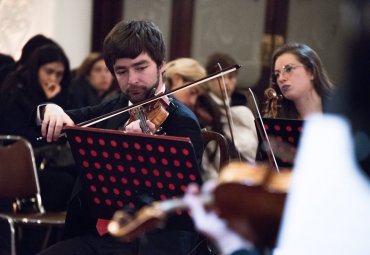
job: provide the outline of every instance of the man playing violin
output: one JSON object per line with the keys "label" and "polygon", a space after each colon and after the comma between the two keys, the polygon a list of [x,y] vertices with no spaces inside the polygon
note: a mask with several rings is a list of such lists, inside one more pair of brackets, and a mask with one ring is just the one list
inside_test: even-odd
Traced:
{"label": "man playing violin", "polygon": [[[69,111],[65,111],[60,107],[54,104],[44,106],[41,131],[44,138],[49,142],[59,138],[64,126],[83,122],[142,101],[150,97],[166,91],[162,76],[164,71],[165,57],[165,46],[162,34],[155,24],[145,21],[120,21],[105,38],[103,49],[104,58],[107,66],[119,84],[122,93],[110,101],[97,105]],[[96,226],[99,220],[90,217],[87,208],[86,202],[81,191],[79,180],[75,186],[74,193],[68,209],[65,230],[67,239],[45,250],[39,254],[181,254],[188,254],[192,252],[198,241],[198,235],[195,231],[191,219],[187,216],[175,216],[169,219],[164,229],[154,231],[147,234],[143,238],[126,243],[118,241],[107,234],[98,233]],[[200,127],[195,116],[189,109],[174,98],[164,98],[168,115],[161,125],[161,132],[173,136],[189,137],[193,144],[199,166],[203,149]],[[96,124],[95,127],[109,129],[119,129],[131,132],[142,132],[142,127],[139,120],[128,122],[130,117],[128,111]],[[148,119],[145,123],[153,134],[157,131],[157,127]]]}

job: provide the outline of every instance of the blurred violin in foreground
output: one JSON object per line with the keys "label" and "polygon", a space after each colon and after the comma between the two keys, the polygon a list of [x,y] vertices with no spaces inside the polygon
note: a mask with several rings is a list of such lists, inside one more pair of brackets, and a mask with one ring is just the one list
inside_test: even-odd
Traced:
{"label": "blurred violin in foreground", "polygon": [[[226,220],[231,228],[246,238],[262,245],[273,245],[277,235],[286,195],[290,180],[290,170],[284,170],[279,173],[272,171],[268,165],[264,164],[252,164],[240,162],[232,162],[224,167],[220,173],[215,189],[209,193],[200,195],[206,207],[211,210],[215,210],[220,217]],[[111,235],[127,241],[137,237],[152,229],[160,227],[164,224],[165,219],[168,214],[180,209],[187,209],[186,205],[180,197],[176,199],[155,202],[148,206],[144,207],[132,216],[129,215],[123,211],[117,211],[108,226],[108,229]]]}

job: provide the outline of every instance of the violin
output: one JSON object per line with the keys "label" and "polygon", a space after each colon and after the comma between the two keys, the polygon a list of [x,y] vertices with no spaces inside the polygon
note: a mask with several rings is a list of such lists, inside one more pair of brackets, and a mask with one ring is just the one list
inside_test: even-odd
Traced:
{"label": "violin", "polygon": [[156,101],[145,105],[136,107],[130,110],[130,117],[128,121],[128,125],[129,124],[134,121],[139,120],[140,122],[140,127],[145,134],[150,134],[151,132],[149,128],[146,123],[147,120],[151,121],[155,126],[156,132],[160,131],[162,125],[169,115],[167,109],[169,105],[169,99],[165,100],[164,98],[161,98]]}
{"label": "violin", "polygon": [[228,166],[226,171],[221,173],[220,177],[222,180],[213,193],[215,198],[216,207],[220,217],[226,220],[228,226],[246,239],[252,241],[256,246],[265,247],[274,247],[279,229],[287,192],[289,188],[291,173],[291,169],[282,169],[278,172],[272,169],[270,165],[264,163],[255,165],[249,165],[245,163],[235,163]]}
{"label": "violin", "polygon": [[[216,212],[222,218],[226,220],[230,227],[249,240],[265,245],[272,245],[276,238],[279,226],[284,204],[290,181],[290,170],[285,169],[279,173],[272,171],[267,164],[258,164],[252,165],[248,163],[238,161],[230,163],[222,169],[215,188],[211,193],[201,194],[201,198],[205,205]],[[160,226],[164,221],[167,215],[179,209],[187,209],[186,205],[180,198],[156,202],[139,210],[133,217],[122,211],[117,211],[114,215],[108,226],[108,231],[114,236],[127,241],[137,237],[141,235],[145,232]],[[242,222],[246,224],[239,224]]]}

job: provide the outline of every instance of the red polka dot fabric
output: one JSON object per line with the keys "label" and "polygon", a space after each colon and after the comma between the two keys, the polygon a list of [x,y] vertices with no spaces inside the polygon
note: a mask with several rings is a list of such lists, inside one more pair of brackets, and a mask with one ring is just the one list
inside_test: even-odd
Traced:
{"label": "red polka dot fabric", "polygon": [[68,127],[66,131],[73,155],[80,172],[81,182],[89,204],[91,215],[97,218],[110,219],[116,210],[123,209],[137,210],[145,205],[144,197],[149,202],[169,199],[183,195],[189,182],[202,183],[193,148],[189,138],[157,135],[150,135],[135,133],[126,133],[119,131],[90,128]]}

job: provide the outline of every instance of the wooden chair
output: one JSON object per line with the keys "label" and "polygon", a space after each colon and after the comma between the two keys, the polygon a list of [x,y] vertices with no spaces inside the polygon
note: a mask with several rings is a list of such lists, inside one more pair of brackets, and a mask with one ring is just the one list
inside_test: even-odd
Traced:
{"label": "wooden chair", "polygon": [[204,127],[201,131],[203,141],[204,149],[210,141],[215,141],[220,151],[220,159],[218,173],[220,169],[228,164],[230,160],[229,155],[228,144],[226,138],[221,134],[220,133],[208,130]]}
{"label": "wooden chair", "polygon": [[56,213],[46,212],[43,207],[40,194],[40,190],[33,151],[32,147],[28,141],[18,136],[11,136],[0,136],[0,197],[10,199],[14,201],[13,206],[13,211],[9,213],[0,213],[0,220],[5,220],[9,223],[11,255],[16,255],[16,240],[17,228],[25,225],[32,226],[47,227],[46,235],[41,249],[46,248],[48,243],[50,234],[53,227],[63,227],[65,222],[65,212]]}

